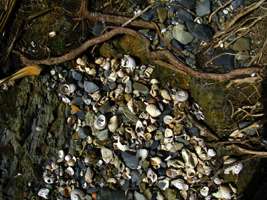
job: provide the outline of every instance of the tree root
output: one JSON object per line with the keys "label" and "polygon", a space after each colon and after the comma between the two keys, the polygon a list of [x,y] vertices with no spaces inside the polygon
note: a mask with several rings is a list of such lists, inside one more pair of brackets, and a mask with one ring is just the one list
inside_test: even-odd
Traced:
{"label": "tree root", "polygon": [[63,63],[74,59],[78,56],[84,52],[90,47],[94,45],[102,43],[107,41],[115,36],[125,34],[129,35],[142,40],[147,48],[146,49],[148,58],[147,59],[151,61],[152,64],[158,64],[164,67],[170,68],[176,72],[191,76],[191,77],[209,79],[219,81],[223,81],[237,78],[238,77],[251,76],[251,74],[260,73],[263,69],[256,67],[237,69],[225,74],[206,73],[202,72],[196,71],[190,68],[183,63],[178,61],[168,50],[160,51],[150,51],[148,47],[150,43],[146,38],[137,32],[131,29],[127,28],[118,27],[97,37],[88,40],[83,43],[80,47],[76,48],[61,56],[38,60],[32,60],[26,57],[18,51],[12,51],[16,54],[20,56],[21,62],[25,65],[40,64],[49,65],[53,65]]}

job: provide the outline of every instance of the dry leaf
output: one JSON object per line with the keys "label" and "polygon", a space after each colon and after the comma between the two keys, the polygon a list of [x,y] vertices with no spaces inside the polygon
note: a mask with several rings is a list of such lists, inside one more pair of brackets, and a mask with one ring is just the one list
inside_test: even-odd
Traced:
{"label": "dry leaf", "polygon": [[4,83],[4,82],[13,81],[14,81],[21,78],[28,76],[37,76],[41,73],[42,69],[40,66],[36,65],[30,65],[32,66],[27,66],[21,69],[15,73],[5,78],[0,80],[0,85]]}

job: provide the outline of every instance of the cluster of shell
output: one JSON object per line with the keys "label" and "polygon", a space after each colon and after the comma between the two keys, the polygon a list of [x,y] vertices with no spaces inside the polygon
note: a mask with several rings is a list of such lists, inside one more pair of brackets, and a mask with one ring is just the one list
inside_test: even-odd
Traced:
{"label": "cluster of shell", "polygon": [[[122,189],[130,195],[131,191],[135,199],[191,199],[233,199],[237,196],[235,186],[225,182],[221,177],[217,176],[214,167],[218,161],[215,150],[207,147],[200,135],[195,135],[187,131],[190,125],[183,112],[185,107],[189,105],[188,100],[189,95],[186,91],[169,87],[162,88],[158,80],[150,78],[155,67],[142,65],[138,66],[132,57],[126,55],[121,59],[111,59],[98,58],[94,64],[90,64],[83,58],[77,58],[77,68],[72,70],[71,77],[65,77],[51,69],[51,74],[56,77],[61,77],[62,82],[58,89],[59,95],[63,102],[70,105],[71,109],[67,121],[72,130],[71,146],[75,146],[72,150],[71,147],[58,151],[58,157],[50,160],[45,169],[43,175],[45,186],[39,190],[38,195],[46,200],[52,195],[56,195],[57,199],[69,198],[73,199],[90,199],[90,194],[98,188]],[[225,173],[238,174],[242,169],[242,164],[238,163],[225,169]],[[232,158],[228,157],[224,159],[226,165],[237,162]],[[168,197],[171,190],[176,192],[174,197]]]}

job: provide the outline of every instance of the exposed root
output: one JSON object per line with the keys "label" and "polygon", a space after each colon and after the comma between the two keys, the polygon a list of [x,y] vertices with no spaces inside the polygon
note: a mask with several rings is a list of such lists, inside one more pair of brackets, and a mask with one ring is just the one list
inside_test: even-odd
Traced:
{"label": "exposed root", "polygon": [[206,73],[197,71],[195,71],[187,66],[183,63],[178,61],[168,50],[162,51],[153,51],[155,52],[149,50],[149,41],[145,37],[133,30],[127,28],[123,28],[119,27],[97,37],[90,39],[85,42],[79,47],[70,51],[62,56],[44,59],[38,60],[33,60],[29,59],[23,55],[19,52],[15,51],[13,52],[20,56],[21,60],[24,65],[36,64],[53,65],[63,63],[74,59],[78,56],[84,52],[90,47],[94,45],[102,43],[109,40],[113,37],[118,35],[127,34],[140,39],[144,42],[144,46],[148,47],[146,49],[148,58],[152,63],[161,65],[165,67],[170,68],[179,73],[182,73],[193,77],[200,78],[222,81],[238,78],[240,76],[250,76],[255,73],[259,73],[263,70],[257,67],[237,69],[225,74]]}
{"label": "exposed root", "polygon": [[212,18],[216,13],[230,4],[231,4],[232,0],[228,0],[226,3],[219,7],[215,10],[209,15],[209,20],[208,18],[209,24],[211,22]]}
{"label": "exposed root", "polygon": [[251,156],[266,158],[267,156],[267,152],[265,151],[260,151],[252,150],[241,147],[240,146],[235,144],[230,144],[232,145],[227,146],[227,148],[232,150],[238,153],[242,154],[253,155]]}

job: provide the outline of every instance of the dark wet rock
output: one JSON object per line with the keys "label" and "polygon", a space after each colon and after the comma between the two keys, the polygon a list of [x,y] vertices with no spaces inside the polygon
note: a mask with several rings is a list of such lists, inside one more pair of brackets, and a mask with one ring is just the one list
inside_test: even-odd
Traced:
{"label": "dark wet rock", "polygon": [[242,6],[244,6],[244,0],[234,0],[231,2],[231,6],[232,4],[233,9],[236,9]]}
{"label": "dark wet rock", "polygon": [[77,81],[81,81],[82,79],[82,74],[79,72],[75,70],[71,70],[71,75],[73,79]]}
{"label": "dark wet rock", "polygon": [[134,82],[133,85],[133,89],[136,90],[137,90],[141,93],[145,95],[146,95],[150,92],[149,91],[148,87],[143,84],[138,82]]}
{"label": "dark wet rock", "polygon": [[223,72],[228,72],[235,68],[235,56],[233,54],[235,53],[231,50],[217,50],[213,57],[216,59],[213,59],[212,64],[216,66],[217,67],[222,67]]}
{"label": "dark wet rock", "polygon": [[198,2],[197,0],[196,7],[196,14],[201,17],[209,14],[210,12],[210,0],[199,0]]}
{"label": "dark wet rock", "polygon": [[174,26],[172,32],[173,37],[178,41],[184,45],[189,44],[194,38],[191,33],[188,32],[184,30],[184,26],[180,24],[178,24]]}
{"label": "dark wet rock", "polygon": [[141,181],[141,178],[139,172],[135,170],[132,170],[131,173],[131,180],[132,184],[138,186]]}
{"label": "dark wet rock", "polygon": [[200,24],[192,22],[187,22],[189,23],[186,23],[188,29],[192,35],[198,39],[203,41],[207,41],[211,40],[214,34],[214,33],[213,29],[209,26],[204,24]]}
{"label": "dark wet rock", "polygon": [[175,4],[176,3],[181,5],[185,7],[186,8],[190,9],[194,9],[195,8],[195,4],[196,4],[195,0],[176,0],[172,3]]}
{"label": "dark wet rock", "polygon": [[89,93],[93,93],[99,90],[99,88],[95,83],[88,81],[84,81],[84,90]]}
{"label": "dark wet rock", "polygon": [[174,20],[179,22],[179,20],[183,22],[193,21],[193,17],[190,13],[185,10],[181,8],[177,8],[177,9],[175,13]]}
{"label": "dark wet rock", "polygon": [[103,129],[105,130],[102,130],[96,133],[96,136],[98,140],[103,141],[107,140],[109,135],[108,134],[108,129]]}
{"label": "dark wet rock", "polygon": [[151,9],[149,10],[140,16],[143,20],[149,21],[153,20],[156,16],[157,15],[155,9]]}
{"label": "dark wet rock", "polygon": [[235,51],[239,52],[246,51],[250,49],[250,44],[251,42],[249,38],[242,37],[237,40],[235,42],[232,46],[232,49]]}
{"label": "dark wet rock", "polygon": [[121,190],[117,190],[115,191],[107,189],[103,189],[97,193],[99,195],[97,199],[106,200],[116,199],[117,200],[124,200],[126,199],[125,194],[125,192]]}
{"label": "dark wet rock", "polygon": [[184,45],[180,43],[180,42],[175,39],[172,39],[171,42],[172,47],[173,47],[178,50],[183,50],[184,49]]}
{"label": "dark wet rock", "polygon": [[123,160],[125,164],[125,165],[131,169],[137,169],[139,162],[139,161],[136,155],[134,154],[133,154],[126,152],[121,152],[121,155]]}
{"label": "dark wet rock", "polygon": [[190,127],[192,128],[189,128],[189,133],[193,136],[199,137],[200,136],[200,132],[198,128],[194,127]]}
{"label": "dark wet rock", "polygon": [[93,25],[91,32],[94,34],[92,35],[98,36],[102,34],[105,28],[105,24],[101,22],[96,22],[94,26]]}
{"label": "dark wet rock", "polygon": [[142,194],[136,191],[134,193],[134,200],[146,200],[145,196]]}

